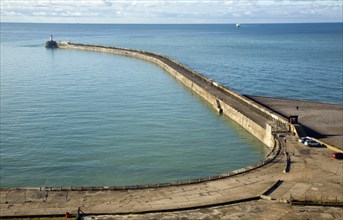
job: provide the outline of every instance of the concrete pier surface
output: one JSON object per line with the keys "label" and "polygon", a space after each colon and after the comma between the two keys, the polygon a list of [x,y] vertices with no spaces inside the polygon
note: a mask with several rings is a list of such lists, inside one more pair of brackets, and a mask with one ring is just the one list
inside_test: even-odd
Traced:
{"label": "concrete pier surface", "polygon": [[[194,183],[160,187],[124,188],[85,188],[60,188],[44,188],[0,189],[0,218],[24,217],[65,216],[66,211],[73,215],[80,213],[85,216],[100,215],[119,215],[123,218],[127,218],[133,213],[144,219],[152,215],[180,215],[185,212],[189,212],[190,219],[207,210],[209,219],[214,219],[219,212],[229,216],[229,211],[224,210],[240,209],[238,217],[246,214],[257,219],[273,218],[276,213],[284,213],[286,219],[296,219],[299,215],[289,215],[283,210],[312,210],[305,205],[330,206],[321,217],[334,218],[342,216],[343,206],[343,160],[338,160],[328,157],[333,151],[324,147],[310,148],[298,142],[298,137],[293,135],[292,125],[287,120],[288,115],[299,115],[300,122],[307,126],[309,131],[316,131],[326,136],[330,142],[334,136],[339,136],[342,122],[342,106],[307,102],[307,106],[301,101],[274,99],[268,99],[264,97],[254,97],[246,98],[201,75],[168,57],[148,52],[119,48],[65,43],[61,47],[68,49],[76,49],[96,51],[136,57],[152,62],[160,66],[210,103],[221,112],[237,122],[271,148],[275,146],[274,154],[269,155],[266,163],[253,169],[242,169],[236,172],[240,174]],[[265,212],[250,213],[253,208],[269,210]],[[296,204],[305,209],[294,208],[290,204]],[[337,139],[332,145],[340,145]],[[327,114],[331,115],[327,117],[320,117]]]}
{"label": "concrete pier surface", "polygon": [[257,201],[251,201],[238,204],[225,205],[223,206],[182,211],[172,212],[161,212],[145,214],[115,215],[87,216],[84,218],[87,220],[106,220],[121,219],[140,220],[144,219],[155,220],[210,220],[221,220],[225,219],[236,220],[274,220],[276,219],[281,220],[314,219],[337,220],[343,218],[342,209],[337,207],[307,206],[292,206],[272,201],[262,200]]}
{"label": "concrete pier surface", "polygon": [[313,137],[331,145],[342,150],[343,150],[343,104],[323,103],[311,101],[295,100],[287,99],[256,96],[247,96],[250,98],[255,101],[256,101],[274,111],[286,117],[293,115],[299,115],[299,122],[303,127],[308,136]]}
{"label": "concrete pier surface", "polygon": [[244,201],[253,201],[257,202],[266,200],[282,204],[287,210],[290,202],[299,201],[302,205],[310,204],[336,206],[343,206],[343,161],[328,157],[331,152],[328,148],[311,148],[299,143],[294,136],[286,136],[287,142],[284,147],[285,151],[289,153],[291,160],[289,172],[284,172],[286,164],[285,157],[283,153],[274,161],[262,167],[247,173],[223,179],[194,184],[150,189],[126,190],[51,191],[47,191],[36,189],[1,189],[0,206],[1,217],[40,216],[63,216],[67,212],[75,215],[79,207],[85,215],[98,215],[144,213],[190,210],[215,206],[219,207],[232,203],[244,206]]}

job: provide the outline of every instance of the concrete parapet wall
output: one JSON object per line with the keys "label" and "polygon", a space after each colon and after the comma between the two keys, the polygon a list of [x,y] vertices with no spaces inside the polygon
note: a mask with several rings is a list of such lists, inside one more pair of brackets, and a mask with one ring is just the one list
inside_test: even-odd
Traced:
{"label": "concrete parapet wall", "polygon": [[167,183],[163,183],[140,185],[133,185],[111,186],[85,187],[53,187],[39,188],[40,191],[86,191],[119,190],[135,190],[144,189],[159,188],[175,186],[182,186],[186,185],[202,183],[210,181],[218,180],[239,175],[240,174],[247,173],[257,169],[276,160],[279,160],[282,156],[280,153],[282,149],[281,141],[277,141],[271,152],[267,155],[265,159],[246,167],[226,173],[224,173],[217,175],[199,178],[186,180],[176,181]]}
{"label": "concrete parapet wall", "polygon": [[207,83],[211,87],[215,86],[217,89],[246,106],[252,111],[254,111],[266,118],[272,122],[277,122],[279,126],[287,130],[289,129],[287,120],[254,102],[251,100],[244,97],[216,82],[215,82],[173,59],[166,56],[146,51],[142,51],[124,48],[110,47],[95,45],[90,45],[70,43],[65,42],[63,43],[59,43],[59,48],[64,48],[77,49],[110,53],[138,58],[157,64],[170,74],[199,95],[212,105],[214,109],[218,110],[220,104],[220,111],[238,123],[258,139],[269,147],[274,146],[274,139],[271,131],[267,131],[266,128],[257,123],[250,118],[246,116],[237,109],[234,108],[222,100],[220,100],[208,91],[204,87],[199,85],[163,61],[164,59],[172,62],[178,66],[183,68],[192,74],[192,76]]}

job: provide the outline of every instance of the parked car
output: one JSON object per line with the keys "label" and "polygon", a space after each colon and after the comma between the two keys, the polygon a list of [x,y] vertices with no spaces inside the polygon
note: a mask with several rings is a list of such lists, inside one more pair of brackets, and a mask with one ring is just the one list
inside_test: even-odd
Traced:
{"label": "parked car", "polygon": [[298,140],[298,142],[303,143],[305,143],[305,141],[310,140],[312,140],[306,137],[300,137]]}
{"label": "parked car", "polygon": [[335,152],[331,154],[330,157],[337,159],[343,159],[343,153],[337,152]]}
{"label": "parked car", "polygon": [[316,147],[321,146],[321,144],[313,140],[309,139],[310,140],[307,140],[303,143],[306,145],[312,147]]}

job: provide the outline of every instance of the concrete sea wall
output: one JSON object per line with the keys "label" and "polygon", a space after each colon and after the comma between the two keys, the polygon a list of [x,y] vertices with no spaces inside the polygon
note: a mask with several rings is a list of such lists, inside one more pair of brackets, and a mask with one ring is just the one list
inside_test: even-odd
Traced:
{"label": "concrete sea wall", "polygon": [[[267,109],[255,102],[202,75],[173,59],[166,56],[146,51],[141,51],[132,49],[95,45],[81,44],[66,42],[59,42],[58,44],[59,48],[70,49],[74,49],[103,52],[133,57],[145,60],[154,63],[158,65],[181,82],[203,98],[213,106],[213,108],[226,115],[239,124],[266,145],[270,148],[274,146],[274,138],[272,132],[275,130],[283,130],[290,131],[291,128],[287,120],[281,116]],[[239,107],[233,107],[225,98],[235,101],[234,102],[239,104]],[[259,117],[252,118],[246,115],[243,111],[253,113]]]}

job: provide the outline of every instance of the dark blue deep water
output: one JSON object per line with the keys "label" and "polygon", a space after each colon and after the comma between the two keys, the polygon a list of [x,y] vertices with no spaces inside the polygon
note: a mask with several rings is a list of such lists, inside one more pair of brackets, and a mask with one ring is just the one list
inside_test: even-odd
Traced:
{"label": "dark blue deep water", "polygon": [[311,100],[324,102],[343,103],[342,44],[342,23],[302,24],[244,24],[239,29],[232,25],[115,25],[83,24],[29,24],[1,23],[1,167],[1,187],[18,186],[41,186],[47,180],[49,185],[55,186],[140,184],[162,182],[206,176],[225,172],[249,165],[263,158],[267,149],[238,125],[225,117],[218,116],[205,102],[171,77],[157,66],[137,59],[84,51],[49,50],[42,47],[51,33],[58,40],[69,40],[75,42],[116,46],[147,50],[167,55],[185,64],[199,72],[243,94]]}

